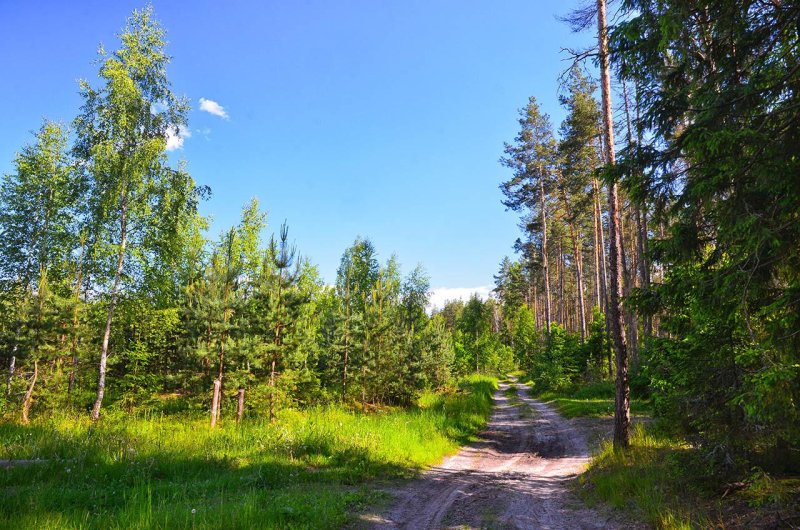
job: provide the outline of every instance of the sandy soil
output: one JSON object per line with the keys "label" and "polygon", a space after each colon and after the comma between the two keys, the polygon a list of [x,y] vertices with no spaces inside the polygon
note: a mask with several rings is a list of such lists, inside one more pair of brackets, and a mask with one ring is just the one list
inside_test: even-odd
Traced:
{"label": "sandy soil", "polygon": [[517,398],[506,397],[503,392],[509,385],[503,384],[495,394],[495,408],[486,430],[479,441],[465,447],[457,454],[425,472],[420,478],[391,491],[393,503],[383,515],[362,515],[361,522],[372,529],[509,528],[574,529],[627,528],[631,525],[613,519],[609,514],[586,508],[570,489],[570,481],[583,471],[590,457],[582,427],[561,417],[549,406],[528,397],[526,385],[518,384]]}

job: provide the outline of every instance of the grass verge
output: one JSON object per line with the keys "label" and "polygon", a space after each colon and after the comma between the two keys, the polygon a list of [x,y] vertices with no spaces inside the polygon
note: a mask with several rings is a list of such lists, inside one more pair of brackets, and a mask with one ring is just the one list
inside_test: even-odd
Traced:
{"label": "grass verge", "polygon": [[682,440],[664,435],[643,425],[636,425],[632,433],[630,449],[623,451],[615,451],[610,441],[605,442],[579,481],[585,499],[591,504],[603,501],[618,509],[624,509],[658,529],[679,530],[695,528],[794,528],[800,520],[800,480],[795,477],[774,477],[755,469],[744,481],[731,483],[708,474],[699,452]]}
{"label": "grass verge", "polygon": [[697,526],[708,527],[709,519],[699,508],[686,504],[687,499],[697,498],[698,493],[691,490],[688,485],[679,483],[679,479],[684,473],[680,463],[681,457],[689,448],[676,440],[651,434],[642,425],[634,426],[631,438],[631,448],[627,451],[615,451],[610,441],[606,441],[591,462],[587,471],[579,480],[589,504],[602,500],[616,508],[630,510],[653,526],[666,529],[687,529]]}
{"label": "grass verge", "polygon": [[411,476],[455,450],[482,429],[490,413],[496,380],[476,375],[461,382],[456,390],[443,394],[423,393],[416,408],[368,414],[347,411],[335,406],[301,411],[284,410],[275,424],[251,421],[240,426],[230,423],[211,431],[205,418],[178,416],[107,417],[95,426],[83,418],[53,417],[28,425],[0,424],[0,459],[46,459],[46,463],[0,470],[0,527],[17,529],[212,528],[339,528],[348,521],[348,513],[376,500],[376,493],[368,487],[369,480]]}

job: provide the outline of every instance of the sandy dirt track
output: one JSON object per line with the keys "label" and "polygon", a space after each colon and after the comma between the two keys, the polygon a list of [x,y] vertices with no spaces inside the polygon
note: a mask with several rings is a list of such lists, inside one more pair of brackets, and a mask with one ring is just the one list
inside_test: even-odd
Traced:
{"label": "sandy dirt track", "polygon": [[549,406],[528,397],[527,386],[517,383],[517,398],[509,398],[503,392],[510,385],[504,382],[494,396],[495,407],[487,427],[480,440],[463,448],[460,452],[427,471],[419,478],[391,492],[393,496],[392,506],[384,513],[361,518],[371,529],[501,528],[538,529],[578,529],[621,528],[625,526],[583,505],[570,490],[569,482],[583,471],[590,458],[585,436],[573,423],[561,417]]}

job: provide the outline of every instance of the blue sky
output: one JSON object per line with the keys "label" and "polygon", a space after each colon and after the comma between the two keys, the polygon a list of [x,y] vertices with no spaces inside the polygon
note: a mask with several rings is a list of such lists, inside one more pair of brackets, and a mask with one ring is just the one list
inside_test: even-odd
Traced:
{"label": "blue sky", "polygon": [[[300,252],[317,264],[325,280],[332,283],[341,253],[359,235],[371,238],[384,259],[396,252],[406,272],[421,262],[431,276],[431,286],[452,297],[491,283],[502,256],[509,255],[518,232],[516,214],[504,211],[498,185],[508,174],[498,163],[504,141],[512,140],[517,130],[517,110],[534,94],[557,126],[564,115],[557,102],[557,77],[568,66],[560,49],[590,44],[591,35],[573,35],[556,17],[573,7],[573,2],[428,0],[386,1],[171,1],[153,1],[157,17],[167,29],[172,63],[168,72],[175,91],[191,99],[190,134],[169,156],[185,160],[195,180],[212,188],[213,197],[201,209],[214,217],[212,235],[237,222],[242,205],[255,195],[269,214],[270,232],[286,219]],[[95,79],[97,45],[112,49],[128,14],[144,2],[77,1],[73,2],[0,2],[0,70],[5,76],[0,91],[4,114],[0,135],[0,172],[10,172],[13,157],[44,117],[69,123],[81,105],[77,92],[78,78]]]}

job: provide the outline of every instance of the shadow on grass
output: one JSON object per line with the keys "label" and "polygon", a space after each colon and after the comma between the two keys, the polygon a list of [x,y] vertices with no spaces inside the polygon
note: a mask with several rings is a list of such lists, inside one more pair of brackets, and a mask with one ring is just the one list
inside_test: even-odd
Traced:
{"label": "shadow on grass", "polygon": [[[275,455],[263,455],[259,462],[244,464],[238,459],[222,457],[130,456],[115,462],[108,462],[108,456],[89,450],[82,458],[52,459],[36,465],[0,470],[0,528],[234,528],[277,527],[336,528],[345,523],[348,509],[355,504],[368,502],[376,494],[352,486],[370,478],[408,476],[409,468],[373,459],[366,449],[321,447],[308,449],[307,457],[325,456],[326,465],[309,466],[306,458],[285,459]],[[61,433],[52,431],[45,434],[57,443]]]}

